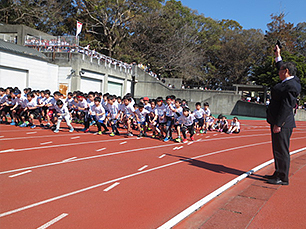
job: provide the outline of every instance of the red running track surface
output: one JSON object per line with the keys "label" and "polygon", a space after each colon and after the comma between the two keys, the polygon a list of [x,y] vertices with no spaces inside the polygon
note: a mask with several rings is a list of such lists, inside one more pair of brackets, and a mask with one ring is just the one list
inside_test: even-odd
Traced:
{"label": "red running track surface", "polygon": [[[3,125],[0,126],[0,223],[2,228],[37,228],[65,213],[68,214],[52,224],[52,228],[155,228],[161,225],[197,201],[243,173],[272,158],[269,128],[265,121],[242,121],[242,131],[239,135],[211,132],[195,136],[195,141],[191,144],[180,144],[172,142],[165,143],[154,139],[118,136],[112,138],[107,135],[100,136],[89,133],[85,134],[80,132],[69,133],[66,128],[56,134],[49,130],[21,128]],[[297,122],[298,127],[294,130],[290,149],[294,150],[305,147],[306,131],[306,122]]]}

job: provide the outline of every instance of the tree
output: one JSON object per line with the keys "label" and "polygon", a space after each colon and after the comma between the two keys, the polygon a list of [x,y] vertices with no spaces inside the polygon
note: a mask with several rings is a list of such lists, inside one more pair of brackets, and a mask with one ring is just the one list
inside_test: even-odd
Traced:
{"label": "tree", "polygon": [[126,39],[129,35],[133,33],[131,29],[131,25],[136,18],[147,12],[152,8],[159,6],[161,0],[76,0],[78,6],[82,14],[82,17],[85,23],[85,29],[87,33],[91,33],[93,38],[92,43],[96,46],[98,50],[104,50],[109,56],[113,55],[116,47],[121,45],[122,41]]}

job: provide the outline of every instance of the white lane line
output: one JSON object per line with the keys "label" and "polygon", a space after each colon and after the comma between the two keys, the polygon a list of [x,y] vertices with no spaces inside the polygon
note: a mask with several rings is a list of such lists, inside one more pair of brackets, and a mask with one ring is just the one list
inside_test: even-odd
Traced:
{"label": "white lane line", "polygon": [[54,142],[50,141],[48,142],[40,143],[40,145],[45,145],[53,143]]}
{"label": "white lane line", "polygon": [[[94,144],[108,142],[118,141],[122,141],[122,139],[110,139],[112,140],[107,140],[91,141],[81,142],[62,144],[56,145],[42,146],[38,147],[22,148],[18,149],[14,149],[15,152],[23,151],[40,150],[40,149],[53,148],[61,147],[72,146],[88,144]],[[265,135],[269,136],[271,135],[269,132],[268,134],[264,134],[258,135],[259,134],[249,135],[241,135],[243,136],[233,135],[231,136],[226,138],[226,139],[230,139],[240,137],[238,138],[250,137],[254,137],[265,136]],[[225,138],[221,137],[223,138],[214,138],[207,141],[217,141]],[[177,145],[177,143],[175,144],[164,145],[161,147],[166,147],[174,145]],[[136,138],[131,138],[128,140],[136,140]],[[60,136],[58,135],[52,135],[55,136]],[[1,154],[1,150],[0,152]]]}
{"label": "white lane line", "polygon": [[179,150],[183,148],[183,146],[179,146],[181,147],[176,147],[176,150]]}
{"label": "white lane line", "polygon": [[210,138],[210,136],[205,137],[208,138]]}
{"label": "white lane line", "polygon": [[[68,137],[75,135],[85,135],[81,133],[68,133],[70,134],[66,133],[68,134],[64,134],[50,135],[39,135],[35,136],[19,137],[14,137],[10,138],[0,139],[2,141],[17,140],[24,139],[41,138],[56,137],[62,137],[66,136],[66,137],[70,136]],[[32,133],[31,131],[30,133]]]}
{"label": "white lane line", "polygon": [[190,142],[186,145],[190,145],[194,143],[195,142]]}
{"label": "white lane line", "polygon": [[162,154],[164,155],[159,156],[160,159],[166,156],[166,154]]}
{"label": "white lane line", "polygon": [[11,178],[15,177],[26,174],[32,172],[32,170],[27,170],[29,171],[26,171],[16,174],[9,176]]}
{"label": "white lane line", "polygon": [[81,137],[79,136],[75,136],[77,137],[71,137],[71,139],[77,139]]}
{"label": "white lane line", "polygon": [[141,171],[148,167],[148,165],[144,165],[144,166],[138,169],[138,171]]}
{"label": "white lane line", "polygon": [[121,183],[117,182],[107,188],[102,191],[106,192],[112,189]]}
{"label": "white lane line", "polygon": [[95,151],[99,152],[107,149],[105,148],[100,148],[102,149],[98,149]]}
{"label": "white lane line", "polygon": [[66,159],[61,162],[68,162],[73,160],[77,158],[78,157],[73,157]]}
{"label": "white lane line", "polygon": [[2,153],[11,152],[15,150],[13,149],[6,149],[8,150],[4,150],[0,151],[0,153]]}
{"label": "white lane line", "polygon": [[[187,161],[196,159],[213,155],[217,154],[224,153],[235,150],[252,147],[267,144],[271,142],[272,141],[266,141],[268,142],[263,142],[257,143],[241,146],[230,148],[225,149],[205,154],[193,157],[182,161],[178,161],[163,165],[146,170],[138,172],[121,177],[91,186],[81,189],[68,193],[48,199],[28,205],[6,212],[0,214],[0,218],[9,215],[28,209],[48,203],[61,199],[74,195],[90,190],[109,184],[127,179],[133,177],[143,174],[158,170],[175,165],[183,163]],[[306,150],[306,146],[304,149]]]}
{"label": "white lane line", "polygon": [[[157,228],[160,229],[167,229],[172,228],[177,224],[202,207],[213,199],[221,194],[227,190],[231,187],[247,177],[252,174],[269,165],[274,162],[274,158],[260,165],[241,175],[230,181],[213,192],[198,201],[186,209],[181,212],[165,223],[159,227]],[[289,154],[292,155],[306,150],[306,147],[299,149],[292,152]]]}
{"label": "white lane line", "polygon": [[219,134],[215,134],[212,136],[217,136]]}
{"label": "white lane line", "polygon": [[0,136],[0,138],[3,138],[5,136]]}
{"label": "white lane line", "polygon": [[[110,156],[118,155],[127,153],[140,151],[154,149],[159,148],[170,147],[174,145],[177,145],[177,143],[172,143],[174,144],[161,145],[157,145],[149,147],[140,148],[128,150],[121,151],[105,154],[103,154],[92,156],[81,158],[76,159],[76,160],[65,162],[59,161],[61,162],[56,162],[44,164],[36,165],[37,166],[32,166],[16,169],[9,170],[0,172],[0,175],[10,173],[17,172],[25,170],[40,168],[58,165],[66,163],[77,162],[85,160],[89,160],[103,157]],[[297,138],[291,138],[291,140],[294,140],[305,139],[306,137],[301,137]],[[217,139],[203,140],[202,142],[218,140],[219,138]],[[226,139],[230,139],[232,137],[229,137]],[[272,141],[269,141],[266,143],[270,143]],[[255,135],[253,136],[257,136],[259,135]],[[240,136],[240,138],[242,137],[244,136]]]}
{"label": "white lane line", "polygon": [[60,220],[69,215],[66,213],[64,213],[62,214],[50,221],[36,229],[45,229],[49,227]]}
{"label": "white lane line", "polygon": [[[26,148],[14,149],[14,151],[26,151],[37,150],[49,148],[55,148],[59,147],[72,146],[88,144],[92,144],[108,142],[117,141],[122,141],[122,139],[113,139],[111,140],[103,140],[95,141],[79,142],[63,144],[55,145],[44,146],[34,147]],[[136,140],[136,138],[131,138],[128,140]],[[53,135],[56,136],[58,135]],[[257,134],[256,136],[258,136]],[[0,152],[1,154],[1,150]]]}
{"label": "white lane line", "polygon": [[128,142],[125,141],[123,142],[121,142],[120,145],[126,144]]}
{"label": "white lane line", "polygon": [[173,150],[177,150],[178,147],[174,147]]}
{"label": "white lane line", "polygon": [[38,133],[36,132],[28,132],[25,134],[29,134],[27,135]]}

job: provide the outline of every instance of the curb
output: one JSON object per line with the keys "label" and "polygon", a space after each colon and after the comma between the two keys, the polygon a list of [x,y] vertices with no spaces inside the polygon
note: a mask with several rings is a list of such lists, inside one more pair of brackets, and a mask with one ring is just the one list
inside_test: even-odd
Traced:
{"label": "curb", "polygon": [[[241,175],[227,183],[208,195],[203,198],[184,210],[165,223],[159,227],[157,228],[160,229],[168,229],[173,227],[184,219],[186,218],[193,213],[198,210],[206,204],[224,192],[228,189],[244,179],[250,175],[273,163],[275,159],[272,159],[260,165]],[[306,150],[306,147],[299,149],[291,152],[290,155],[294,155],[295,154]]]}

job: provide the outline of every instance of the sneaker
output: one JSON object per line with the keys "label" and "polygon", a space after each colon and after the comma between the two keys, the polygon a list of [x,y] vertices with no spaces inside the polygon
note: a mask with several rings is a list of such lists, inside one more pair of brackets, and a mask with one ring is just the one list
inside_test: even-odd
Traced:
{"label": "sneaker", "polygon": [[13,121],[9,124],[11,125],[15,125],[17,124]]}
{"label": "sneaker", "polygon": [[32,129],[36,128],[36,125],[33,124],[30,128]]}
{"label": "sneaker", "polygon": [[27,124],[25,123],[23,123],[19,126],[22,127],[27,127]]}
{"label": "sneaker", "polygon": [[53,125],[51,128],[51,130],[55,130],[56,129],[56,125]]}
{"label": "sneaker", "polygon": [[181,143],[182,139],[179,137],[175,139],[176,142]]}
{"label": "sneaker", "polygon": [[19,126],[23,124],[23,122],[21,121],[16,125]]}
{"label": "sneaker", "polygon": [[183,143],[187,143],[188,141],[189,140],[185,139],[181,142]]}
{"label": "sneaker", "polygon": [[118,131],[114,134],[116,135],[120,135],[120,133]]}
{"label": "sneaker", "polygon": [[116,136],[115,135],[115,133],[113,132],[109,135],[112,137]]}
{"label": "sneaker", "polygon": [[105,130],[104,131],[103,129],[102,134],[106,134],[108,131],[108,129]]}
{"label": "sneaker", "polygon": [[48,129],[50,127],[50,123],[47,123],[46,126]]}
{"label": "sneaker", "polygon": [[59,129],[55,129],[54,132],[54,133],[58,133],[59,131]]}
{"label": "sneaker", "polygon": [[190,141],[194,141],[194,137],[189,138],[192,140]]}
{"label": "sneaker", "polygon": [[164,140],[164,142],[168,142],[170,140],[167,136]]}
{"label": "sneaker", "polygon": [[153,134],[151,137],[151,138],[155,139],[156,137],[157,136]]}
{"label": "sneaker", "polygon": [[91,127],[94,123],[95,125],[95,121],[92,121],[90,124]]}
{"label": "sneaker", "polygon": [[127,136],[133,136],[133,134],[132,133],[128,133]]}
{"label": "sneaker", "polygon": [[39,124],[41,125],[39,126],[43,128],[45,126],[43,124]]}
{"label": "sneaker", "polygon": [[102,135],[102,131],[100,131],[99,130],[98,135]]}
{"label": "sneaker", "polygon": [[205,135],[207,132],[207,130],[205,130],[204,133]]}
{"label": "sneaker", "polygon": [[84,133],[88,133],[89,131],[89,129],[85,129],[84,132]]}
{"label": "sneaker", "polygon": [[73,128],[69,130],[70,133],[74,132],[74,129]]}
{"label": "sneaker", "polygon": [[200,133],[203,134],[205,132],[202,130],[200,130]]}

